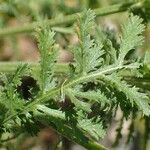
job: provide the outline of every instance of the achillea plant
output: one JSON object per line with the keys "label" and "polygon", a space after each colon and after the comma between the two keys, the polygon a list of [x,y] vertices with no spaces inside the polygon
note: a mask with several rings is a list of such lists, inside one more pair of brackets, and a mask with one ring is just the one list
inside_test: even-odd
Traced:
{"label": "achillea plant", "polygon": [[[124,72],[132,73],[132,75],[142,78],[142,74],[139,69],[143,66],[142,59],[136,58],[129,60],[127,56],[129,52],[137,47],[142,45],[143,41],[142,33],[144,30],[144,26],[142,23],[142,19],[137,16],[130,14],[129,18],[122,27],[122,36],[118,48],[113,46],[112,42],[99,27],[97,27],[94,20],[95,15],[92,9],[84,12],[82,17],[78,21],[77,33],[79,40],[79,44],[72,51],[74,58],[74,62],[68,65],[69,71],[60,76],[55,73],[57,62],[57,56],[59,47],[56,44],[54,39],[55,33],[48,28],[41,27],[37,29],[37,35],[38,45],[41,57],[40,63],[40,67],[32,68],[28,64],[18,66],[17,70],[12,74],[1,74],[0,101],[0,108],[1,112],[0,117],[1,126],[0,124],[1,138],[5,132],[11,132],[15,134],[25,129],[34,134],[37,121],[49,126],[50,125],[62,135],[67,137],[68,139],[80,144],[90,150],[105,150],[105,147],[97,143],[99,139],[104,137],[111,121],[119,107],[123,113],[123,118],[129,119],[138,115],[150,116],[150,108],[149,104],[150,100],[146,93],[145,93],[134,85],[131,85],[126,82]],[[26,101],[18,89],[21,85],[21,81],[24,76],[32,76],[36,82],[37,86],[30,89],[31,96]],[[91,37],[91,30],[94,34]],[[67,107],[64,106],[67,102]]]}

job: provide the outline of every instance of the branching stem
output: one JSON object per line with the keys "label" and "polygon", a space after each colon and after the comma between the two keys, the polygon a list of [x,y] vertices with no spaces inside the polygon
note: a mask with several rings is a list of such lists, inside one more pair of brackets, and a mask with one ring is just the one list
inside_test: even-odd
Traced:
{"label": "branching stem", "polygon": [[[87,74],[89,75],[79,77],[65,84],[64,84],[63,88],[65,91],[65,89],[76,85],[80,83],[82,83],[86,81],[91,81],[97,79],[101,77],[101,75],[104,75],[112,72],[113,71],[114,71],[125,68],[128,69],[132,69],[137,68],[137,66],[132,64],[131,65],[115,66],[110,66],[106,69],[101,70],[97,72],[97,70],[95,73]],[[58,87],[56,88],[55,88],[49,91],[45,94],[44,94],[40,97],[28,104],[25,109],[24,109],[22,113],[29,112],[27,111],[32,111],[32,108],[35,108],[33,107],[40,103],[45,102],[51,97],[54,95],[55,95],[60,92],[62,87]],[[4,120],[3,123],[5,123],[13,118],[17,115],[17,113],[12,115],[11,115]]]}
{"label": "branching stem", "polygon": [[[52,27],[60,25],[73,23],[73,22],[77,20],[78,16],[81,15],[82,17],[82,13],[76,13],[71,15],[65,16],[62,18],[56,18],[48,20],[47,20],[40,22],[36,22],[29,24],[21,26],[14,27],[12,28],[10,27],[3,29],[0,30],[0,37],[6,36],[8,35],[12,35],[20,33],[33,32],[37,27],[37,26],[41,25],[42,26],[44,24],[48,25]],[[135,9],[133,8],[141,7],[142,3],[140,2],[136,3],[128,2],[130,3],[117,4],[101,8],[98,8],[94,10],[96,14],[96,16],[104,16],[120,12],[123,12],[131,8]],[[61,32],[72,33],[72,30],[60,29],[56,28],[56,31]]]}

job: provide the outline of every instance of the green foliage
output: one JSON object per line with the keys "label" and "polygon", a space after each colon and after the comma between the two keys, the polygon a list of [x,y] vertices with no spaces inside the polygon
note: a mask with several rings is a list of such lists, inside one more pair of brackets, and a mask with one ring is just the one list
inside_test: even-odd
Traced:
{"label": "green foliage", "polygon": [[73,92],[69,89],[66,89],[68,90],[64,90],[66,91],[66,95],[68,95],[71,101],[76,107],[77,109],[82,110],[89,112],[91,111],[90,106],[91,108],[90,104],[79,100],[75,97],[74,93],[71,93]]}
{"label": "green foliage", "polygon": [[[38,67],[30,72],[37,81],[41,91],[27,103],[19,94],[17,87],[21,85],[21,78],[25,75],[27,66],[20,66],[13,75],[7,76],[3,75],[1,79],[3,83],[1,86],[1,92],[0,107],[4,107],[4,117],[2,116],[1,128],[5,131],[6,126],[11,124],[10,131],[17,121],[18,126],[22,128],[29,126],[30,128],[37,121],[41,121],[47,125],[47,122],[53,126],[60,133],[65,136],[68,134],[68,138],[83,145],[87,148],[91,147],[90,142],[85,143],[81,142],[83,137],[89,140],[99,140],[99,138],[103,138],[107,127],[114,116],[119,105],[122,110],[124,115],[127,119],[133,112],[135,116],[141,113],[146,116],[150,116],[150,105],[149,107],[150,100],[146,93],[142,92],[142,90],[134,86],[129,85],[121,75],[120,75],[122,71],[132,72],[134,70],[138,72],[141,65],[137,60],[129,61],[126,57],[129,52],[142,44],[143,40],[142,34],[144,27],[140,18],[131,14],[128,20],[122,29],[123,35],[119,46],[119,50],[115,47],[110,39],[106,39],[105,35],[98,28],[98,34],[95,36],[91,36],[91,31],[95,32],[95,21],[94,23],[95,13],[92,10],[84,11],[83,16],[79,19],[77,33],[79,40],[79,45],[73,50],[74,62],[70,64],[70,71],[62,77],[56,76],[54,69],[57,59],[57,47],[54,38],[55,33],[46,27],[39,29],[37,33],[38,45],[41,57],[39,70]],[[113,112],[107,117],[112,119],[106,121],[107,111],[111,110]],[[99,149],[104,149],[99,146]],[[67,107],[64,106],[68,103]]]}
{"label": "green foliage", "polygon": [[143,38],[142,33],[143,32],[145,27],[142,23],[143,20],[137,16],[133,16],[131,13],[131,17],[130,15],[128,22],[123,25],[122,29],[123,33],[123,37],[121,38],[120,51],[119,49],[120,53],[119,55],[118,62],[121,66],[123,62],[123,61],[125,58],[125,57],[128,53],[130,51],[133,49],[134,49],[138,46],[141,46],[143,42]]}
{"label": "green foliage", "polygon": [[94,120],[92,123],[92,120],[88,119],[81,119],[83,120],[79,120],[79,125],[82,125],[82,131],[83,129],[86,133],[87,134],[88,134],[92,135],[93,138],[97,140],[99,140],[100,136],[101,137],[103,138],[106,133],[105,132],[101,123],[97,122],[96,124]]}
{"label": "green foliage", "polygon": [[45,29],[39,29],[37,37],[39,45],[38,43],[38,45],[40,52],[41,58],[40,63],[41,67],[40,65],[39,78],[39,83],[41,90],[43,93],[51,89],[51,88],[55,86],[51,84],[53,83],[54,66],[56,62],[57,54],[57,49],[55,44],[54,37],[55,33],[49,29],[43,28]]}
{"label": "green foliage", "polygon": [[74,58],[77,64],[76,69],[79,73],[84,74],[85,74],[91,71],[96,69],[97,66],[101,65],[102,61],[101,55],[103,55],[103,51],[101,50],[102,46],[101,43],[96,43],[98,42],[93,39],[91,39],[90,34],[89,34],[92,28],[93,28],[95,15],[91,10],[88,10],[86,14],[85,12],[82,18],[83,21],[80,20],[79,27],[79,31],[77,32],[79,39],[80,44],[78,48],[74,50]]}
{"label": "green foliage", "polygon": [[0,102],[2,106],[3,104],[3,108],[5,108],[8,110],[3,112],[4,113],[6,113],[6,117],[8,117],[8,116],[13,114],[17,111],[22,110],[24,106],[24,102],[17,91],[17,87],[21,85],[21,77],[27,73],[27,65],[21,65],[17,68],[16,72],[13,72],[15,73],[11,75],[7,77],[7,76],[3,74],[1,75],[1,79],[4,85],[5,86],[1,86],[1,90],[0,92],[1,98]]}
{"label": "green foliage", "polygon": [[146,97],[146,94],[139,92],[139,89],[134,86],[135,87],[132,87],[125,82],[126,81],[121,81],[121,78],[116,75],[118,74],[112,74],[108,76],[104,76],[102,77],[104,81],[108,82],[109,85],[126,95],[126,98],[123,97],[122,101],[127,101],[126,103],[128,103],[128,100],[129,100],[132,107],[135,105],[137,106],[139,110],[141,110],[144,114],[148,116],[150,113],[149,99],[147,95]]}
{"label": "green foliage", "polygon": [[87,99],[92,102],[95,103],[96,102],[101,104],[102,105],[106,105],[104,104],[109,103],[109,101],[107,97],[106,98],[105,94],[103,94],[99,89],[95,91],[91,90],[90,92],[90,90],[86,92],[74,90],[70,91],[77,97]]}

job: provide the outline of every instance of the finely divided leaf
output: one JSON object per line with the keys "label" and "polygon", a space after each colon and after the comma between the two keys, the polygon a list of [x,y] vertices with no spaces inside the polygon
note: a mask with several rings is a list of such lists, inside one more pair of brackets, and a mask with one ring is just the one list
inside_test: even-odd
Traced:
{"label": "finely divided leaf", "polygon": [[107,36],[109,35],[105,35],[107,34],[100,28],[102,27],[96,27],[96,35],[95,37],[98,44],[99,42],[101,46],[102,45],[104,51],[105,49],[105,53],[103,53],[107,56],[104,61],[106,62],[104,62],[105,64],[103,65],[106,65],[114,63],[117,61],[117,51],[113,46],[113,44],[111,40],[108,38],[111,38]]}
{"label": "finely divided leaf", "polygon": [[79,24],[80,30],[79,35],[81,36],[78,36],[82,39],[88,35],[93,27],[95,23],[94,18],[95,20],[96,15],[95,15],[94,11],[93,11],[89,9],[89,10],[83,12],[83,15],[81,19],[80,17],[80,23]]}
{"label": "finely divided leaf", "polygon": [[74,94],[71,89],[67,89],[65,90],[67,97],[68,95],[71,101],[76,107],[77,109],[86,111],[87,112],[91,112],[91,107],[90,109],[91,105],[87,102],[84,102],[80,100],[78,100],[76,96]]}
{"label": "finely divided leaf", "polygon": [[93,28],[95,15],[94,11],[88,10],[83,16],[81,20],[80,19],[80,24],[79,26],[80,28],[78,32],[79,40],[80,44],[78,48],[74,50],[74,58],[76,62],[76,68],[77,72],[81,74],[85,74],[91,71],[96,70],[96,67],[100,66],[102,62],[102,58],[101,57],[104,53],[102,50],[102,44],[98,43],[93,39],[91,37],[89,33],[90,33],[92,26]]}
{"label": "finely divided leaf", "polygon": [[143,32],[145,27],[142,23],[143,20],[137,16],[134,16],[132,13],[128,20],[123,26],[122,28],[123,34],[122,38],[121,39],[120,52],[118,60],[118,64],[122,65],[125,57],[128,53],[130,50],[134,49],[138,46],[141,46],[143,42],[144,37],[142,36],[142,32]]}
{"label": "finely divided leaf", "polygon": [[108,84],[112,86],[113,88],[117,88],[116,89],[124,94],[131,104],[131,106],[137,105],[135,106],[146,115],[149,116],[150,114],[150,100],[146,94],[145,93],[141,93],[138,88],[134,86],[133,88],[131,85],[130,85],[126,83],[127,82],[121,80],[121,77],[117,76],[117,74],[113,74],[106,76],[102,76],[102,80],[103,80]]}
{"label": "finely divided leaf", "polygon": [[25,102],[21,97],[18,92],[16,88],[21,85],[21,79],[26,75],[27,71],[28,68],[26,64],[24,65],[22,65],[18,66],[18,67],[14,73],[15,74],[9,75],[7,78],[7,76],[3,74],[1,75],[1,79],[4,85],[5,86],[1,86],[0,93],[0,98],[1,96],[0,102],[6,109],[7,107],[8,113],[9,115],[14,113],[18,110],[23,109]]}
{"label": "finely divided leaf", "polygon": [[106,95],[99,90],[95,91],[89,91],[83,92],[75,90],[70,91],[77,97],[79,98],[83,98],[89,100],[89,102],[95,102],[99,103],[103,106],[106,104],[110,103],[109,99],[105,96]]}
{"label": "finely divided leaf", "polygon": [[38,45],[40,52],[41,57],[40,64],[40,69],[39,73],[40,79],[39,77],[40,83],[40,87],[42,92],[44,92],[48,90],[47,88],[48,86],[50,90],[50,83],[52,83],[53,77],[52,79],[54,71],[53,68],[56,62],[57,56],[57,50],[55,44],[54,37],[55,33],[49,29],[45,28],[47,29],[40,29],[42,30],[38,31],[38,35],[37,37],[39,45],[38,43]]}
{"label": "finely divided leaf", "polygon": [[102,125],[101,122],[97,121],[93,121],[93,119],[80,119],[82,120],[78,120],[79,127],[92,137],[97,140],[99,140],[99,139],[104,137],[105,133],[105,130],[104,130]]}

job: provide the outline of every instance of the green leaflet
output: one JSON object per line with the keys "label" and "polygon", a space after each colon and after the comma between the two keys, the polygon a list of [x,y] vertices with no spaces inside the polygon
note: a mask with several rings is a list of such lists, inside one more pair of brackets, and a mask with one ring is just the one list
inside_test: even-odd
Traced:
{"label": "green leaflet", "polygon": [[123,37],[122,35],[119,53],[118,62],[121,66],[122,65],[125,57],[128,53],[130,50],[134,49],[139,46],[141,46],[144,40],[144,36],[143,38],[142,33],[143,32],[145,27],[142,23],[143,20],[137,16],[135,16],[132,14],[131,14],[128,20],[122,27]]}
{"label": "green leaflet", "polygon": [[82,130],[83,130],[89,134],[98,141],[100,139],[98,138],[103,138],[106,133],[105,134],[105,130],[104,130],[102,125],[101,122],[97,121],[93,121],[92,119],[84,119],[84,118],[78,121],[79,126],[81,126]]}
{"label": "green leaflet", "polygon": [[103,93],[99,90],[96,91],[92,90],[94,91],[89,91],[83,92],[75,90],[70,91],[73,93],[74,93],[75,96],[81,98],[88,99],[90,103],[91,102],[95,102],[100,103],[104,106],[106,104],[110,103],[108,98],[106,97],[104,93]]}
{"label": "green leaflet", "polygon": [[84,12],[84,14],[82,18],[79,23],[79,31],[77,32],[79,39],[80,44],[78,48],[77,48],[73,51],[74,55],[74,57],[76,64],[76,68],[77,72],[82,73],[80,74],[85,74],[91,71],[96,70],[96,67],[100,66],[102,62],[102,58],[101,57],[104,53],[102,50],[102,45],[101,43],[97,43],[97,41],[91,38],[90,33],[92,26],[93,28],[94,22],[95,14],[93,11],[89,10],[86,12]]}
{"label": "green leaflet", "polygon": [[10,80],[15,87],[20,85],[21,83],[21,78],[26,75],[27,75],[29,70],[28,69],[28,65],[26,64],[24,65],[22,65],[18,66],[18,67],[14,73],[10,78],[9,80]]}
{"label": "green leaflet", "polygon": [[66,95],[68,95],[71,101],[76,107],[77,109],[86,111],[87,112],[91,112],[91,107],[90,109],[91,105],[87,102],[84,102],[80,100],[78,100],[74,94],[71,90],[72,89],[66,89],[65,92],[66,90]]}
{"label": "green leaflet", "polygon": [[16,88],[21,85],[21,78],[27,74],[28,68],[27,64],[23,65],[18,66],[18,67],[14,73],[14,74],[7,76],[3,74],[1,75],[1,79],[4,85],[5,86],[1,86],[0,94],[1,100],[0,98],[0,102],[7,111],[6,110],[8,117],[11,114],[15,113],[18,110],[22,110],[24,106],[25,103],[18,93]]}
{"label": "green leaflet", "polygon": [[[71,122],[75,120],[70,119],[72,120],[69,122],[66,121],[66,117],[65,113],[59,110],[55,110],[42,105],[39,105],[37,106],[40,111],[40,113],[42,112],[50,117],[51,122],[57,126],[57,128],[60,128],[63,133],[64,131],[64,125],[69,127],[69,125],[69,124],[73,124],[70,127],[71,129],[72,127],[72,132],[74,132],[74,130],[77,126],[78,128],[78,129],[82,131],[87,135],[97,140],[100,138],[104,137],[105,133],[106,134],[101,123],[100,119],[88,119],[85,115],[81,110],[76,113],[79,115],[74,118],[77,123],[76,124],[76,125]],[[77,132],[74,133],[77,137],[79,133]]]}
{"label": "green leaflet", "polygon": [[138,109],[142,111],[143,113],[144,114],[148,116],[150,115],[150,108],[149,103],[150,105],[150,100],[146,94],[145,93],[141,93],[138,88],[134,86],[135,87],[132,87],[129,85],[124,81],[122,81],[122,79],[115,74],[110,74],[112,75],[104,76],[100,77],[108,84],[112,86],[112,87],[117,89],[119,91],[125,94],[125,95],[127,99],[128,100],[129,100],[133,108],[133,105],[135,105],[139,108]]}
{"label": "green leaflet", "polygon": [[103,61],[104,61],[103,64],[103,65],[107,65],[115,63],[117,60],[117,51],[114,47],[111,40],[108,38],[111,38],[107,35],[106,34],[101,28],[102,27],[97,26],[99,27],[96,27],[96,36],[95,36],[97,43],[101,43],[98,45],[102,45],[104,53],[106,57]]}
{"label": "green leaflet", "polygon": [[90,10],[85,10],[83,13],[83,14],[82,18],[79,18],[79,30],[81,31],[78,32],[79,38],[84,39],[91,31],[91,30],[93,27],[95,23],[94,18],[95,20],[96,15],[95,14],[92,10],[88,9]]}
{"label": "green leaflet", "polygon": [[57,49],[55,43],[54,37],[55,33],[49,29],[45,28],[43,29],[42,27],[42,29],[38,31],[37,37],[38,41],[38,45],[40,52],[41,58],[40,62],[40,66],[39,75],[37,74],[40,87],[42,92],[45,92],[54,87],[55,84],[54,83],[53,77],[55,62],[56,64],[57,54]]}

